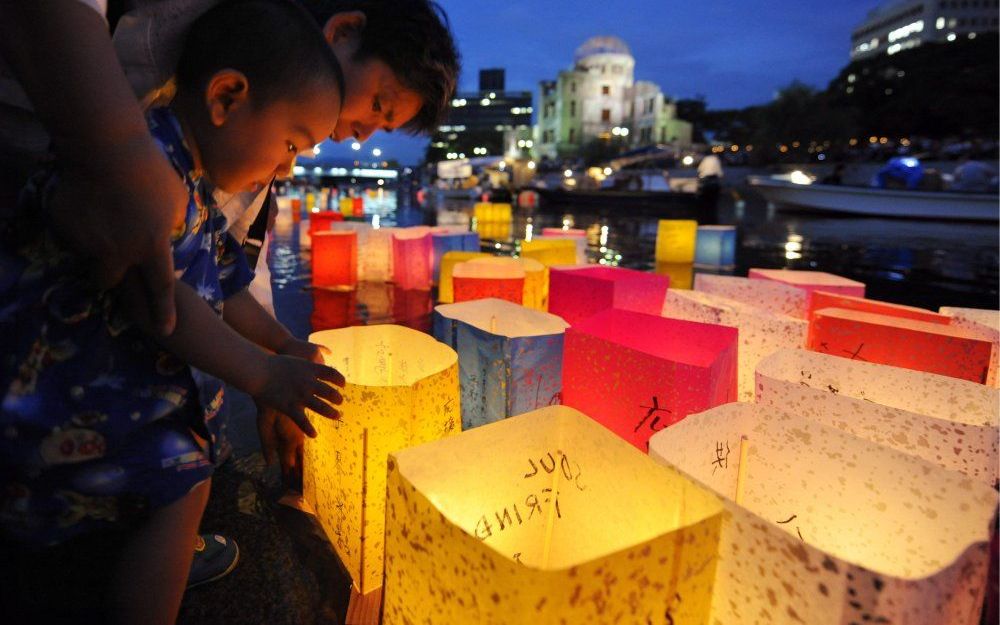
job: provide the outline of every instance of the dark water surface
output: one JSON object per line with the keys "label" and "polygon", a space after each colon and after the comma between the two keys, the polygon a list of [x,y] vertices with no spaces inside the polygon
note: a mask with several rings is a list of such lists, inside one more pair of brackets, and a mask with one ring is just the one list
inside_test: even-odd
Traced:
{"label": "dark water surface", "polygon": [[[745,276],[751,267],[822,270],[866,283],[869,298],[937,310],[940,305],[995,309],[1000,307],[998,292],[998,224],[818,216],[802,213],[776,212],[753,190],[744,186],[726,187],[720,199],[720,223],[738,226],[738,239],[735,268],[720,273]],[[346,325],[394,322],[427,331],[436,293],[397,289],[391,284],[363,283],[353,292],[310,290],[310,250],[300,248],[298,228],[274,235],[270,259],[277,315],[298,336],[306,336],[310,331]],[[588,230],[588,260],[653,271],[657,218],[631,215],[624,208],[620,215],[604,216],[581,210],[539,213],[515,212],[510,239],[498,243],[484,240],[482,249],[510,253],[515,239],[523,239],[529,224],[536,235],[545,227],[567,226]],[[381,217],[382,224],[434,222],[436,215],[400,208]]]}

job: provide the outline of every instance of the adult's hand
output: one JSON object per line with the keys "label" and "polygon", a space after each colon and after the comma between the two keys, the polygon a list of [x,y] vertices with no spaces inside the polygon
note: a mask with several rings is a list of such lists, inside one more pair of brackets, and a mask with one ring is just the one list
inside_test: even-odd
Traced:
{"label": "adult's hand", "polygon": [[131,314],[140,326],[149,331],[168,334],[173,330],[176,319],[174,304],[174,279],[170,232],[183,220],[188,194],[182,182],[147,134],[141,134],[130,144],[119,146],[109,154],[106,149],[96,163],[71,165],[64,170],[52,198],[51,223],[55,231],[74,248],[93,262],[94,277],[101,287],[108,288],[120,282],[128,269],[134,266],[133,278],[123,283]]}
{"label": "adult's hand", "polygon": [[280,466],[283,483],[286,487],[302,493],[302,456],[305,435],[299,426],[288,417],[270,408],[257,403],[257,424],[263,456],[268,466],[272,466],[277,462]]}

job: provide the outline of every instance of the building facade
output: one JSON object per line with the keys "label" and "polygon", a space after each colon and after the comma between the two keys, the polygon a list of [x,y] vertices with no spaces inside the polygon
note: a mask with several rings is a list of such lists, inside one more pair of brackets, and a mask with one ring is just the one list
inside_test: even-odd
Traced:
{"label": "building facade", "polygon": [[676,118],[676,105],[652,82],[634,80],[635,60],[626,44],[618,37],[592,37],[576,50],[573,68],[560,72],[556,80],[541,81],[538,102],[538,119],[534,133],[535,152],[541,157],[556,158],[576,154],[581,146],[595,140],[618,140],[629,146],[639,146],[660,143],[686,147],[691,145],[692,124]]}
{"label": "building facade", "polygon": [[997,31],[1000,14],[1000,0],[894,0],[871,11],[863,22],[851,33],[851,61],[886,54],[892,55],[928,42],[948,42],[963,38],[973,38],[980,33]]}
{"label": "building facade", "polygon": [[[487,155],[503,155],[511,136],[531,136],[532,93],[528,91],[505,91],[504,69],[484,69],[479,72],[479,91],[458,93],[452,99],[446,122],[440,126],[431,139],[427,160],[436,161],[463,158],[474,158]],[[522,143],[522,149],[531,149]]]}

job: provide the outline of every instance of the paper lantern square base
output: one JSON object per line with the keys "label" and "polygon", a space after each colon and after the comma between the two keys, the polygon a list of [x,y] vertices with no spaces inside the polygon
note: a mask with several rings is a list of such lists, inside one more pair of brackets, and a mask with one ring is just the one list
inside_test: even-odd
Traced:
{"label": "paper lantern square base", "polygon": [[446,440],[397,452],[389,460],[384,625],[415,623],[449,625],[558,624],[683,623],[706,625],[720,528],[720,500],[673,472],[660,472],[654,463],[581,413],[558,405],[478,428]]}

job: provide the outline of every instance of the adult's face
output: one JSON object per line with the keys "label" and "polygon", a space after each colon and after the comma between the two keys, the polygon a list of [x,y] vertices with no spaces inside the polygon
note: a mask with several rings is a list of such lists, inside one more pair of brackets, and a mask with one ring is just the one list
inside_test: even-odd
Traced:
{"label": "adult's face", "polygon": [[355,140],[362,142],[379,130],[389,132],[404,125],[416,115],[422,106],[421,98],[417,93],[403,86],[394,72],[385,62],[374,58],[359,61],[354,58],[364,29],[364,14],[359,12],[335,14],[325,25],[324,32],[343,70],[346,92],[338,123],[332,135],[334,141]]}

